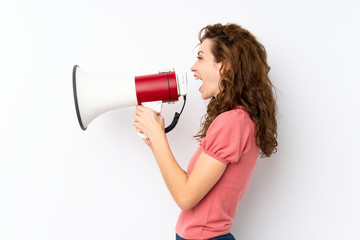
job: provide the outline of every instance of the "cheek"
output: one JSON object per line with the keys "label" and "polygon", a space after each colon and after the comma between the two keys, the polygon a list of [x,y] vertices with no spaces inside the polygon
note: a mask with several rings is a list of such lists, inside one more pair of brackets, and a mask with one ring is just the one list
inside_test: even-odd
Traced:
{"label": "cheek", "polygon": [[215,68],[212,72],[211,76],[210,77],[211,83],[212,85],[217,87],[220,80],[220,74],[218,70],[216,69]]}
{"label": "cheek", "polygon": [[212,63],[209,67],[209,69],[212,75],[215,76],[220,77],[220,75],[221,63],[217,63],[213,62]]}

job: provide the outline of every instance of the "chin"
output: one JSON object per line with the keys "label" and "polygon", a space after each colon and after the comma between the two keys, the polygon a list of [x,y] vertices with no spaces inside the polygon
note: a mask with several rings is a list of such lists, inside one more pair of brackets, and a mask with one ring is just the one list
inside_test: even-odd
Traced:
{"label": "chin", "polygon": [[213,98],[210,96],[205,96],[203,95],[201,96],[203,100],[207,100]]}

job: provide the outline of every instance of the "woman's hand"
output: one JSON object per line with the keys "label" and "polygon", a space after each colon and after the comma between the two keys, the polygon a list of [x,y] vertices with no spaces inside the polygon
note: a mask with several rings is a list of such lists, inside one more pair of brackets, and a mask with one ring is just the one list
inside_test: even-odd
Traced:
{"label": "woman's hand", "polygon": [[137,131],[145,134],[149,139],[145,140],[146,144],[152,148],[152,140],[154,140],[160,137],[164,137],[165,133],[164,120],[162,116],[151,109],[140,105],[138,105],[134,114],[133,117],[136,120],[133,122],[133,126],[135,126]]}

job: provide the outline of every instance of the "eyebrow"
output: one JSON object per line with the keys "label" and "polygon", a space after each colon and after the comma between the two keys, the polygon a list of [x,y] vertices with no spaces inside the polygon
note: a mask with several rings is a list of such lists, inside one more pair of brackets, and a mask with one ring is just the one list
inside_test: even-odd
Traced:
{"label": "eyebrow", "polygon": [[199,56],[200,53],[204,54],[204,52],[203,51],[199,51],[198,54]]}

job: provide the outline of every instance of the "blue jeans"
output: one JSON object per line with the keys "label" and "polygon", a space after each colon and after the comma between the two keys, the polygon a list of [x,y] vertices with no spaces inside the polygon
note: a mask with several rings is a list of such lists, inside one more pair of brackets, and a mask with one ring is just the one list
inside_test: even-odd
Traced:
{"label": "blue jeans", "polygon": [[[219,236],[209,239],[207,240],[235,240],[234,236],[230,233],[227,234]],[[180,237],[180,236],[176,234],[176,240],[188,240]]]}

